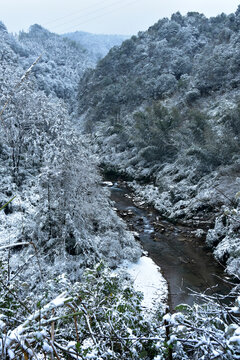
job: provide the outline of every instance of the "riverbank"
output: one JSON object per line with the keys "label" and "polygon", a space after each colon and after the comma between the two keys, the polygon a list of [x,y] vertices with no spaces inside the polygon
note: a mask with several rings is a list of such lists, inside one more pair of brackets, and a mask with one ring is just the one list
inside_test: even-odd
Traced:
{"label": "riverbank", "polygon": [[111,197],[114,202],[117,212],[126,222],[130,230],[134,233],[135,237],[141,244],[144,250],[147,251],[152,260],[159,266],[165,279],[167,280],[169,289],[169,296],[168,303],[171,311],[180,303],[186,303],[191,305],[195,300],[193,292],[207,292],[207,294],[218,293],[227,294],[231,288],[227,282],[228,278],[224,271],[224,267],[216,262],[211,252],[207,247],[203,239],[196,237],[195,229],[181,225],[176,225],[161,218],[158,212],[143,202],[138,202],[125,182],[117,182],[110,187],[111,193]]}
{"label": "riverbank", "polygon": [[142,305],[148,315],[155,313],[160,305],[164,313],[166,310],[168,298],[168,285],[161,272],[160,267],[156,265],[152,259],[144,255],[138,260],[137,264],[127,261],[123,262],[116,272],[118,272],[123,270],[129,274],[133,281],[134,290],[143,292],[143,298]]}

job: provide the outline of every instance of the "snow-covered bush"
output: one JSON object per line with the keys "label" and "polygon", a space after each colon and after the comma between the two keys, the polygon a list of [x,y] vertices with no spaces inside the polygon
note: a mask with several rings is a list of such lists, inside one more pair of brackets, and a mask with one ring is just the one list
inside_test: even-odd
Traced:
{"label": "snow-covered bush", "polygon": [[134,119],[134,123],[132,129],[132,140],[140,153],[140,155],[150,163],[157,160],[159,161],[174,157],[176,150],[173,135],[174,132],[178,126],[180,119],[180,115],[177,110],[173,108],[170,111],[159,102],[155,102],[153,106],[148,108],[143,112],[137,112],[133,115]]}
{"label": "snow-covered bush", "polygon": [[239,218],[240,214],[239,203],[239,193],[236,199],[237,204],[235,208],[233,207],[223,207],[221,215],[216,218],[214,228],[208,231],[206,241],[209,246],[213,247],[213,251],[214,255],[218,260],[226,265],[226,271],[230,274],[240,278],[240,238],[239,234],[240,224]]}
{"label": "snow-covered bush", "polygon": [[[45,356],[53,356],[59,359],[137,359],[153,359],[157,354],[162,360],[166,349],[162,340],[160,346],[155,339],[155,335],[160,340],[164,333],[158,325],[146,317],[141,306],[142,294],[134,291],[131,282],[122,276],[117,276],[109,271],[101,262],[92,269],[87,269],[81,282],[71,283],[66,276],[62,275],[52,280],[47,281],[37,299],[28,297],[23,304],[21,300],[24,290],[20,287],[27,286],[20,282],[18,288],[13,290],[13,286],[8,285],[5,290],[1,288],[0,317],[0,353],[3,360],[23,357],[27,359],[39,359]],[[62,292],[56,297],[55,291]]]}
{"label": "snow-covered bush", "polygon": [[173,354],[173,359],[180,360],[215,359],[224,360],[239,359],[240,353],[240,328],[239,315],[240,311],[239,304],[239,296],[236,301],[236,306],[230,307],[226,305],[222,305],[221,300],[219,302],[217,297],[209,297],[204,294],[200,298],[201,304],[195,304],[191,307],[186,305],[180,305],[176,308],[177,312],[171,315],[167,314],[164,318],[170,329],[170,334],[168,344],[172,346]]}
{"label": "snow-covered bush", "polygon": [[176,309],[176,313],[164,315],[163,309],[159,308],[149,316],[141,306],[142,294],[133,290],[133,286],[127,275],[113,273],[101,262],[93,268],[86,270],[80,282],[71,282],[66,274],[44,279],[38,286],[38,291],[34,296],[30,288],[31,278],[26,278],[22,280],[13,279],[6,283],[7,269],[7,263],[1,263],[0,318],[0,352],[2,360],[7,360],[15,358],[38,359],[43,357],[52,356],[63,359],[128,359],[162,360],[171,359],[180,360],[216,359],[223,360],[238,359],[240,354],[240,326],[239,322],[240,306],[240,300],[238,295],[235,304],[227,306],[218,301],[218,296],[207,297],[204,293],[200,298],[201,304],[196,304],[191,307],[187,305],[179,305]]}

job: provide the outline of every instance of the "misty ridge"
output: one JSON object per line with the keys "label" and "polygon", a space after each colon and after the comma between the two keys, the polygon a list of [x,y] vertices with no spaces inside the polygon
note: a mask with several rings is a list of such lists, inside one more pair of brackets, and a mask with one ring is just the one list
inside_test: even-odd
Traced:
{"label": "misty ridge", "polygon": [[[0,22],[0,75],[1,93],[0,170],[0,356],[3,360],[16,359],[157,359],[238,359],[240,355],[240,297],[239,293],[240,259],[239,215],[240,211],[240,5],[235,13],[208,18],[196,12],[182,16],[179,12],[160,20],[146,31],[130,38],[119,35],[95,35],[79,31],[62,35],[55,34],[36,24],[16,35],[9,34],[4,24]],[[111,183],[104,181],[110,177],[122,180],[139,204],[148,210],[152,205],[158,213],[160,228],[162,219],[176,226],[188,227],[221,265],[232,288],[227,305],[224,294],[219,293],[216,284],[216,295],[197,295],[195,304],[179,305],[173,313],[169,311],[167,293],[149,310],[142,305],[144,295],[137,291],[134,282],[126,269],[141,261],[144,251],[138,235],[127,225],[126,218],[132,216],[131,210],[121,215],[110,197]],[[154,272],[145,264],[142,272]],[[161,279],[162,288],[167,288],[166,281]]]}

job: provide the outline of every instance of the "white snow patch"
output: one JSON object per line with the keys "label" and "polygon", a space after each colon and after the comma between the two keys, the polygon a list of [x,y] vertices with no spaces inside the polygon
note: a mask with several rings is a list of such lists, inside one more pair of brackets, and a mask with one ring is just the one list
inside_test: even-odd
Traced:
{"label": "white snow patch", "polygon": [[15,357],[15,353],[10,349],[8,349],[8,355],[10,359],[14,359]]}
{"label": "white snow patch", "polygon": [[239,346],[240,346],[240,336],[233,336],[229,339],[229,343],[231,344],[235,344]]}
{"label": "white snow patch", "polygon": [[0,321],[0,329],[4,329],[6,327],[6,323],[1,320]]}
{"label": "white snow patch", "polygon": [[9,242],[12,243],[16,242],[19,237],[21,233],[20,229],[22,229],[21,224],[22,226],[22,214],[19,212],[7,215],[5,215],[3,211],[0,215],[0,221],[1,225],[0,234],[0,243],[2,246],[7,245],[9,245]]}
{"label": "white snow patch", "polygon": [[82,348],[85,349],[86,349],[90,348],[94,346],[94,343],[92,339],[90,338],[86,338],[83,342],[82,344]]}
{"label": "white snow patch", "polygon": [[75,341],[70,341],[67,346],[68,351],[70,348],[74,348],[75,350],[77,342]]}
{"label": "white snow patch", "polygon": [[48,343],[44,341],[42,348],[44,352],[48,353],[52,353],[53,349],[47,344]]}
{"label": "white snow patch", "polygon": [[134,286],[135,290],[143,292],[144,298],[142,304],[147,310],[152,310],[161,303],[166,304],[168,293],[168,288],[166,280],[163,277],[160,271],[160,268],[155,264],[151,258],[144,256],[142,256],[137,263],[133,263],[128,261],[123,262],[122,268],[133,278],[134,282]]}
{"label": "white snow patch", "polygon": [[110,181],[104,181],[103,180],[102,185],[109,187],[112,187],[113,185],[114,184]]}

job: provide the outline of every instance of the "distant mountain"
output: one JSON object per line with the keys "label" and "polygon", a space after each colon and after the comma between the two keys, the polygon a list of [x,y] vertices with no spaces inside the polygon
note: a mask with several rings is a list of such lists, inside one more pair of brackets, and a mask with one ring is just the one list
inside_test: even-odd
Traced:
{"label": "distant mountain", "polygon": [[78,32],[64,36],[59,35],[51,32],[36,23],[30,27],[28,32],[21,31],[16,39],[11,41],[15,51],[19,54],[21,63],[24,69],[27,69],[39,55],[42,55],[41,59],[38,64],[34,67],[33,71],[37,81],[40,90],[42,90],[48,95],[52,93],[66,102],[70,106],[70,110],[74,112],[78,84],[81,77],[86,69],[95,67],[98,59],[104,56],[112,46],[121,44],[125,37],[116,35],[95,35],[86,33]]}
{"label": "distant mountain", "polygon": [[104,57],[109,51],[112,47],[116,46],[120,46],[124,40],[128,39],[131,36],[121,35],[115,35],[95,34],[79,31],[75,31],[77,32],[67,33],[61,36],[72,40],[78,43],[89,52],[93,54],[95,58],[99,59]]}
{"label": "distant mountain", "polygon": [[78,84],[80,77],[87,68],[95,66],[96,61],[92,55],[78,43],[51,32],[39,25],[36,24],[31,26],[28,32],[20,31],[18,38],[18,43],[19,53],[21,57],[21,62],[24,68],[28,68],[33,63],[34,59],[40,55],[42,55],[40,62],[34,67],[33,71],[37,80],[40,90],[44,90],[46,94],[54,93],[58,97],[63,99],[72,106],[76,96]]}

